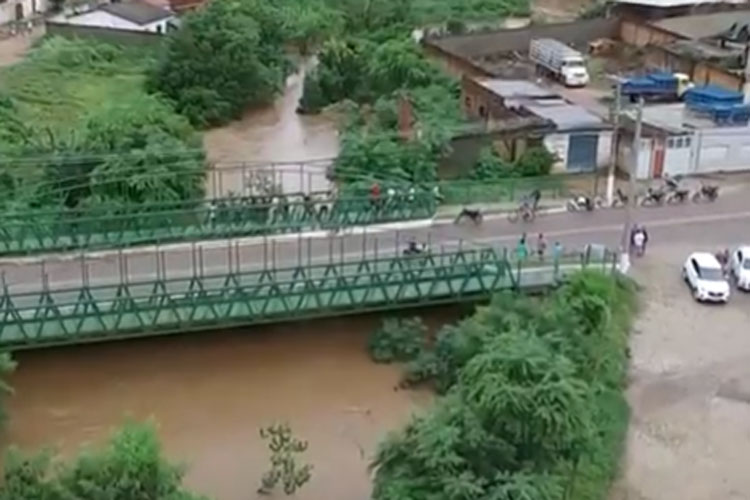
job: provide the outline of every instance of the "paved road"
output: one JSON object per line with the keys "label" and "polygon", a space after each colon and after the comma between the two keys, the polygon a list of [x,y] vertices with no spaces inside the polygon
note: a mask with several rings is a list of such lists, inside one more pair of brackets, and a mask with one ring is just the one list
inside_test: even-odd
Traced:
{"label": "paved road", "polygon": [[[566,213],[541,216],[532,224],[510,224],[504,216],[488,217],[482,226],[455,226],[449,220],[425,221],[416,229],[413,223],[370,229],[365,232],[331,237],[322,232],[301,237],[294,235],[275,237],[169,245],[160,248],[150,247],[130,249],[126,252],[102,252],[86,254],[84,266],[75,254],[0,260],[0,269],[11,292],[38,291],[42,285],[42,275],[46,273],[50,289],[77,287],[82,283],[82,269],[86,268],[89,283],[93,285],[119,282],[121,273],[132,282],[147,280],[159,273],[170,278],[188,277],[202,268],[204,275],[223,274],[230,268],[244,270],[291,266],[298,264],[358,259],[365,252],[370,256],[388,256],[401,251],[409,238],[430,242],[432,249],[478,246],[513,247],[523,231],[528,233],[530,243],[534,245],[538,232],[544,232],[550,245],[559,240],[567,249],[580,248],[587,243],[601,243],[614,248],[619,245],[624,215],[623,209],[611,209],[590,213]],[[734,235],[741,241],[750,220],[750,207],[743,191],[729,194],[713,204],[674,206],[636,210],[636,220],[647,225],[653,243],[698,237],[711,240],[714,234]]]}

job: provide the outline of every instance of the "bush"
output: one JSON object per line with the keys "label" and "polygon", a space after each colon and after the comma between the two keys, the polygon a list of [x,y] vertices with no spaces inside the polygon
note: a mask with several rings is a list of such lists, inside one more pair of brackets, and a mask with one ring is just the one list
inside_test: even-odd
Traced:
{"label": "bush", "polygon": [[407,319],[389,318],[384,320],[382,326],[371,335],[368,346],[369,351],[373,360],[380,363],[400,362],[411,361],[418,357],[425,347],[427,329],[419,317]]}
{"label": "bush", "polygon": [[479,181],[496,180],[519,177],[537,177],[549,175],[555,159],[554,155],[542,147],[533,147],[526,150],[516,162],[509,162],[500,157],[491,146],[481,149],[477,162],[469,175],[470,179]]}
{"label": "bush", "polygon": [[626,335],[634,308],[633,289],[626,281],[594,272],[584,272],[572,278],[571,282],[551,296],[539,300],[502,294],[468,320],[442,330],[432,350],[425,351],[410,366],[407,376],[424,377],[434,373],[447,393],[426,416],[416,417],[402,430],[389,436],[380,446],[373,465],[376,469],[373,499],[382,500],[409,498],[494,498],[512,500],[523,498],[558,500],[570,498],[589,500],[604,498],[615,473],[627,424],[627,406],[622,392],[626,366]]}
{"label": "bush", "polygon": [[188,491],[182,487],[183,469],[167,462],[163,456],[160,445],[154,429],[147,425],[129,424],[116,433],[103,449],[88,451],[70,463],[57,463],[53,454],[46,452],[31,456],[24,456],[14,449],[10,449],[5,465],[3,481],[0,487],[0,500],[38,499],[43,500],[74,499],[141,500],[200,500],[204,498]]}

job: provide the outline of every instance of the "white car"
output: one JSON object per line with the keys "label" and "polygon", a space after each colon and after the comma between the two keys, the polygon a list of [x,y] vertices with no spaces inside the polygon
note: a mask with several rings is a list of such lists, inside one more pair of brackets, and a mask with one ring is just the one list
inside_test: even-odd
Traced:
{"label": "white car", "polygon": [[732,254],[730,260],[730,265],[731,271],[738,289],[750,292],[750,246],[744,246],[735,250]]}
{"label": "white car", "polygon": [[720,302],[724,303],[728,302],[730,294],[730,287],[724,275],[722,267],[714,255],[707,252],[695,252],[690,255],[685,262],[682,271],[682,276],[692,290],[695,300],[699,301]]}

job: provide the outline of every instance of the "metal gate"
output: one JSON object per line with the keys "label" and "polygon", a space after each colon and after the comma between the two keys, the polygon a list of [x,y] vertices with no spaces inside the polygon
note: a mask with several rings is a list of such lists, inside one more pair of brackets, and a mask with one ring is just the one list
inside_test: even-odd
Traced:
{"label": "metal gate", "polygon": [[596,167],[598,143],[598,134],[571,134],[569,137],[569,144],[566,169],[569,171],[594,171]]}

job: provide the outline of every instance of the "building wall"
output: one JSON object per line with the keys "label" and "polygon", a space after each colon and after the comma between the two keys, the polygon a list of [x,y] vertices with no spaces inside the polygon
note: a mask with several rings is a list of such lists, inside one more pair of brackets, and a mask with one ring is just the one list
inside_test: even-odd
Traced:
{"label": "building wall", "polygon": [[161,43],[163,39],[162,35],[151,31],[138,31],[87,26],[81,26],[45,21],[46,34],[50,36],[59,36],[67,38],[96,39],[111,42],[111,43],[152,45]]}
{"label": "building wall", "polygon": [[566,171],[569,142],[569,135],[566,133],[554,133],[545,135],[543,142],[544,147],[553,154],[556,158],[552,171],[556,173],[562,173]]}
{"label": "building wall", "polygon": [[561,41],[587,50],[588,42],[598,38],[615,37],[619,30],[619,18],[598,18],[568,23],[534,25],[522,28],[501,30],[485,33],[477,33],[424,39],[423,44],[427,47],[435,47],[440,50],[431,52],[435,54],[451,54],[463,59],[477,58],[517,51],[527,51],[531,39],[545,37],[557,39]]}
{"label": "building wall", "polygon": [[693,173],[705,173],[723,171],[729,171],[750,170],[750,127],[727,127],[725,128],[705,129],[696,132],[694,141],[695,155],[693,162]]}
{"label": "building wall", "polygon": [[649,45],[666,45],[682,38],[681,37],[650,25],[631,20],[623,20],[619,26],[619,36],[621,40],[631,45],[642,47]]}
{"label": "building wall", "polygon": [[444,71],[459,79],[463,76],[476,77],[488,77],[492,76],[489,72],[469,60],[450,53],[443,50],[439,47],[428,43],[422,43],[423,50],[427,56],[438,63]]}
{"label": "building wall", "polygon": [[47,0],[0,0],[0,25],[13,22],[17,20],[17,14],[22,14],[22,19],[32,17],[36,14],[43,13],[47,7]]}

